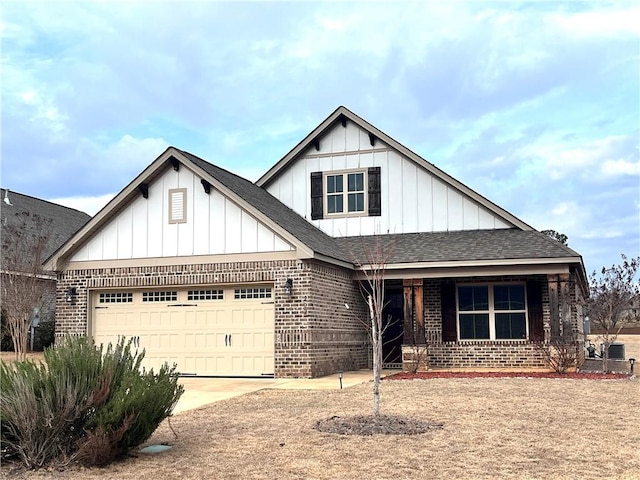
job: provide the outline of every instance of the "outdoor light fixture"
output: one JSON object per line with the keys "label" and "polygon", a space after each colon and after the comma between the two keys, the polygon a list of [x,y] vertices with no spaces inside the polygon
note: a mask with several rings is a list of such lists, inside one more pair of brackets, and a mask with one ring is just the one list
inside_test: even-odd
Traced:
{"label": "outdoor light fixture", "polygon": [[77,291],[76,287],[69,287],[66,291],[66,296],[65,298],[67,303],[72,303],[74,302],[77,295]]}
{"label": "outdoor light fixture", "polygon": [[288,278],[285,283],[284,286],[285,293],[288,295],[292,295],[293,281],[291,278]]}
{"label": "outdoor light fixture", "polygon": [[345,373],[341,370],[339,370],[338,373],[339,377],[340,389],[344,388],[343,387],[342,381],[343,377],[343,373]]}
{"label": "outdoor light fixture", "polygon": [[634,374],[634,370],[635,358],[629,358],[630,366],[630,374],[632,375]]}

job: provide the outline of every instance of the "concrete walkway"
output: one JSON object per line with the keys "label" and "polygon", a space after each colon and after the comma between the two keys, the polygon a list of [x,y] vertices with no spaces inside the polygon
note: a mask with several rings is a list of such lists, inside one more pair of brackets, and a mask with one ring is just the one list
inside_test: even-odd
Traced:
{"label": "concrete walkway", "polygon": [[[174,410],[174,414],[193,409],[218,401],[265,389],[315,390],[340,389],[340,382],[339,373],[328,376],[312,379],[237,378],[218,378],[186,377],[180,378],[179,383],[184,386],[185,391]],[[371,370],[360,370],[344,372],[342,376],[342,387],[344,388],[371,381],[373,375]],[[395,370],[383,370],[382,377],[398,372]]]}

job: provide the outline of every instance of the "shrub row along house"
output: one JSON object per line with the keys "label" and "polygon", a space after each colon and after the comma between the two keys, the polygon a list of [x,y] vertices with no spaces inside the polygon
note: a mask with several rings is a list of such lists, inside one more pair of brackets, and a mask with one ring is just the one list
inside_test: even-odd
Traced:
{"label": "shrub row along house", "polygon": [[89,334],[99,342],[117,340],[120,336],[133,337],[136,345],[146,349],[147,365],[157,367],[161,361],[176,362],[182,374],[296,377],[316,377],[344,370],[367,368],[370,363],[370,348],[366,331],[367,311],[359,288],[373,248],[382,252],[386,265],[386,311],[392,325],[386,330],[384,354],[388,365],[414,363],[416,347],[429,344],[428,364],[435,368],[513,368],[545,366],[534,343],[565,331],[582,332],[581,300],[588,289],[581,255],[539,232],[431,164],[344,107],[340,107],[254,183],[177,148],[169,147],[47,261],[47,268],[59,272],[57,334]]}

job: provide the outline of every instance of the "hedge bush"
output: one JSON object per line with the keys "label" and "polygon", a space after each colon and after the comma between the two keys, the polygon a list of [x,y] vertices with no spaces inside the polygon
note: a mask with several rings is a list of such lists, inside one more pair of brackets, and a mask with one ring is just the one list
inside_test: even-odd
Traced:
{"label": "hedge bush", "polygon": [[97,348],[87,337],[67,338],[58,348],[45,350],[43,365],[30,360],[0,365],[0,415],[2,450],[3,457],[18,456],[26,468],[39,468],[52,463],[60,464],[76,461],[89,465],[105,465],[148,439],[160,423],[171,414],[184,390],[177,382],[178,376],[174,368],[164,364],[158,373],[140,368],[145,352],[132,351],[130,341]]}

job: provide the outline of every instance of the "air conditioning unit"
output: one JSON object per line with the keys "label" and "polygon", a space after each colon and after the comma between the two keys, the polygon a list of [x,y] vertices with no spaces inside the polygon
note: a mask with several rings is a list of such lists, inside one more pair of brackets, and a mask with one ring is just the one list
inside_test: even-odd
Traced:
{"label": "air conditioning unit", "polygon": [[[609,349],[608,359],[613,360],[625,360],[625,344],[618,342],[614,342],[610,344]],[[604,354],[604,344],[601,344],[600,352]]]}

